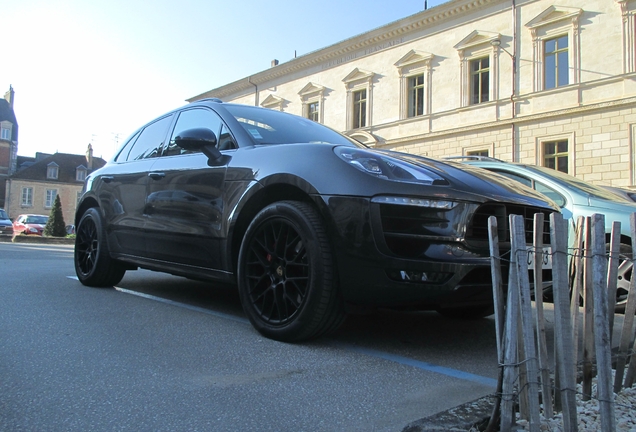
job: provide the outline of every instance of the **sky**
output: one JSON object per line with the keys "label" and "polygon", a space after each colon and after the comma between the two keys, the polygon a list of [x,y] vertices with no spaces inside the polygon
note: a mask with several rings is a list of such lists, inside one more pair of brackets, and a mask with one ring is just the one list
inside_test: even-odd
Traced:
{"label": "sky", "polygon": [[[12,86],[15,92],[14,109],[19,127],[18,155],[34,156],[36,152],[84,154],[89,143],[93,145],[95,155],[108,160],[130,133],[155,117],[185,104],[187,99],[269,68],[272,60],[277,59],[282,63],[424,10],[424,0],[322,0],[316,3],[297,0],[43,0],[0,0],[0,24],[3,46],[0,62],[0,97]],[[426,0],[429,9],[449,0]]]}

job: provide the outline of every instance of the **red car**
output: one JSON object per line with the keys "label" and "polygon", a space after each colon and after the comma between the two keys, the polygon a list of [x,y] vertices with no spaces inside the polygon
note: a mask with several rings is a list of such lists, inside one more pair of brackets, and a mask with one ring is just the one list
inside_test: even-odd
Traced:
{"label": "red car", "polygon": [[42,235],[45,226],[48,220],[49,216],[44,215],[30,214],[24,214],[18,216],[13,223],[13,227],[14,235],[18,235],[22,234],[29,235]]}

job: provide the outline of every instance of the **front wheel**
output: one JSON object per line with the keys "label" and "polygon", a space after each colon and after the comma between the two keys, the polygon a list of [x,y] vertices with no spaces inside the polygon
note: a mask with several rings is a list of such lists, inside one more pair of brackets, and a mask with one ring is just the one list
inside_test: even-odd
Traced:
{"label": "front wheel", "polygon": [[343,304],[338,292],[332,253],[324,225],[317,211],[310,204],[294,201],[282,201],[270,205],[261,210],[248,227],[241,246],[238,263],[238,285],[242,305],[253,326],[264,336],[280,341],[293,342],[315,338],[336,329],[343,321],[345,316]]}
{"label": "front wheel", "polygon": [[123,265],[110,257],[106,239],[106,235],[101,216],[98,210],[94,208],[89,208],[82,216],[76,230],[76,236],[74,256],[74,260],[76,273],[81,283],[88,286],[99,287],[110,287],[120,282],[126,271]]}

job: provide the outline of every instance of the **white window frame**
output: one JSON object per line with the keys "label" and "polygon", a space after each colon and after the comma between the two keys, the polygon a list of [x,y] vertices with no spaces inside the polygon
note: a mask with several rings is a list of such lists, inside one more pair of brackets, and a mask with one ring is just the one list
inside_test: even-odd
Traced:
{"label": "white window frame", "polygon": [[59,165],[53,162],[52,162],[47,165],[47,173],[46,178],[49,179],[58,179],[59,173]]}
{"label": "white window frame", "polygon": [[[460,58],[460,107],[476,106],[480,106],[497,100],[499,96],[498,84],[495,78],[499,76],[498,69],[498,47],[492,45],[492,41],[502,39],[499,33],[488,32],[475,30],[454,46]],[[471,99],[472,93],[472,84],[471,62],[485,57],[489,57],[489,82],[488,101],[473,103]]]}
{"label": "white window frame", "polygon": [[318,116],[317,123],[324,123],[324,99],[325,87],[311,82],[304,86],[299,92],[302,106],[302,116],[309,119],[309,109],[311,104],[318,103]]}
{"label": "white window frame", "polygon": [[6,140],[9,141],[11,140],[11,129],[9,128],[4,127],[0,127],[0,139]]}
{"label": "white window frame", "polygon": [[87,168],[83,166],[80,166],[76,168],[76,181],[79,181],[84,182],[86,178],[87,174]]}
{"label": "white window frame", "polygon": [[47,189],[45,195],[44,207],[48,209],[52,208],[54,204],[56,196],[57,196],[57,189]]}
{"label": "white window frame", "polygon": [[568,36],[568,62],[569,70],[568,85],[579,83],[581,71],[580,56],[580,35],[579,20],[583,9],[567,7],[551,6],[525,25],[531,33],[533,44],[533,91],[552,90],[562,88],[561,86],[545,90],[544,60],[545,56],[545,41],[566,35]]}
{"label": "white window frame", "polygon": [[[430,115],[431,109],[432,79],[431,81],[432,66],[431,65],[434,55],[426,52],[414,50],[411,50],[395,63],[400,79],[400,101],[399,103],[400,111],[399,115],[401,119],[413,118]],[[418,76],[423,76],[423,113],[420,115],[409,116],[410,89],[410,80]]]}
{"label": "white window frame", "polygon": [[462,148],[462,156],[470,156],[472,153],[486,151],[488,152],[488,157],[495,158],[495,143],[493,142],[489,144],[484,144],[468,146]]}
{"label": "white window frame", "polygon": [[615,0],[621,10],[622,20],[622,30],[623,36],[622,41],[623,47],[623,73],[631,73],[636,72],[636,0]]}
{"label": "white window frame", "polygon": [[576,141],[575,140],[575,132],[570,133],[537,137],[535,142],[536,154],[535,165],[540,166],[545,166],[544,164],[545,152],[544,154],[545,143],[549,142],[566,141],[568,142],[568,174],[574,176],[576,175],[575,167],[576,167],[575,159],[576,155],[575,148]]}
{"label": "white window frame", "polygon": [[33,205],[33,187],[24,187],[22,188],[21,199],[21,207],[32,207]]}
{"label": "white window frame", "polygon": [[366,101],[365,114],[366,122],[365,126],[357,129],[364,129],[373,125],[372,117],[373,107],[373,80],[375,73],[361,69],[355,68],[352,72],[347,75],[343,80],[346,90],[346,104],[347,108],[346,115],[346,120],[347,130],[353,130],[354,112],[354,93],[362,90],[366,90]]}

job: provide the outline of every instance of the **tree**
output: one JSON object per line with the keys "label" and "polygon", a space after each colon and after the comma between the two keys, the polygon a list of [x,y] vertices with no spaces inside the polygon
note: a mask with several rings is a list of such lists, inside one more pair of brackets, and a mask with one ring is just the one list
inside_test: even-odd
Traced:
{"label": "tree", "polygon": [[67,235],[59,195],[56,195],[53,207],[51,210],[49,218],[43,232],[43,236],[64,237]]}

